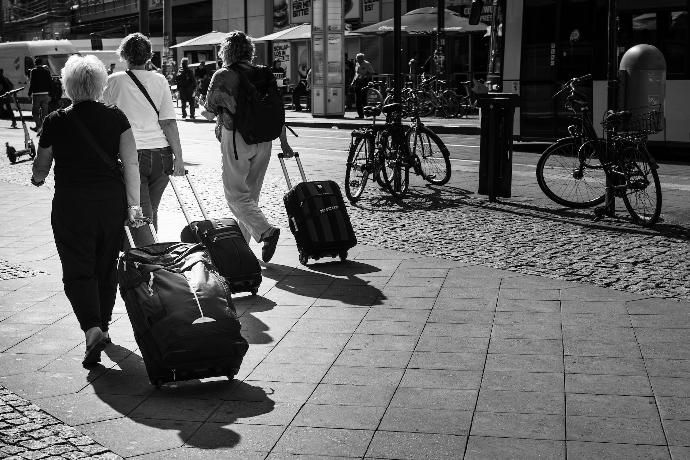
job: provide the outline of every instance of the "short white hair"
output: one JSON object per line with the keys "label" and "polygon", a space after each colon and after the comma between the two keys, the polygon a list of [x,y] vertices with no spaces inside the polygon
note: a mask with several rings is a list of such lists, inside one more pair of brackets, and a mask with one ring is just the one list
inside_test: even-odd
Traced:
{"label": "short white hair", "polygon": [[73,55],[70,56],[61,72],[62,82],[66,95],[74,102],[91,100],[94,101],[100,99],[103,93],[108,76],[107,71],[104,65],[96,56],[90,55],[85,56]]}

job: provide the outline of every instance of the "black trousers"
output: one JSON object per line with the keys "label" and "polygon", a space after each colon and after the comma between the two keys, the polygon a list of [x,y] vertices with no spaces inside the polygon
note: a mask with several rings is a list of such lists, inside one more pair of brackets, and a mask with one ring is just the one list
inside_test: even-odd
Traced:
{"label": "black trousers", "polygon": [[363,117],[363,108],[366,102],[366,94],[365,90],[371,80],[367,79],[356,79],[354,85],[355,97],[355,101],[357,113],[359,117]]}
{"label": "black trousers", "polygon": [[124,235],[124,223],[126,216],[126,199],[123,185],[121,197],[84,200],[84,193],[66,192],[56,190],[52,208],[51,220],[55,242],[62,265],[64,289],[82,330],[85,331],[92,327],[101,327],[102,330],[107,331],[114,306],[117,289],[117,259]]}

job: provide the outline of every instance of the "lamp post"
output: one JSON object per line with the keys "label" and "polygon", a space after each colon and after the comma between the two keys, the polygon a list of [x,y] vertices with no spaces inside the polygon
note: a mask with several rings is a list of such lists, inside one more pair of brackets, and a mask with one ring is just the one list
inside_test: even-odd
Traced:
{"label": "lamp post", "polygon": [[394,100],[399,103],[401,99],[401,18],[402,14],[401,7],[401,0],[394,0],[394,36],[393,41],[394,53]]}
{"label": "lamp post", "polygon": [[445,0],[437,0],[437,39],[435,55],[435,62],[437,74],[443,74],[444,70],[444,64],[445,56],[444,52],[445,40],[444,34],[445,24]]}
{"label": "lamp post", "polygon": [[[608,40],[607,91],[607,106],[608,110],[616,110],[617,106],[617,92],[618,88],[617,73],[618,64],[617,47],[617,0],[608,0]],[[604,211],[607,216],[615,217],[615,196],[612,187],[612,183],[607,174],[606,183]]]}
{"label": "lamp post", "polygon": [[150,36],[149,19],[149,0],[139,0],[139,32],[146,36]]}

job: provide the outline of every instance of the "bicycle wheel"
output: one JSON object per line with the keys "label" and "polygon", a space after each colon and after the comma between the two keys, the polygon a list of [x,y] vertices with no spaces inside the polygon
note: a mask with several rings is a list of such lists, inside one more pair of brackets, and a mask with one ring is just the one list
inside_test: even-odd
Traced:
{"label": "bicycle wheel", "polygon": [[458,117],[460,113],[461,109],[461,102],[459,98],[454,91],[450,90],[445,90],[442,94],[441,100],[443,101],[443,111],[447,117]]}
{"label": "bicycle wheel", "polygon": [[547,197],[560,205],[575,208],[585,208],[604,203],[606,179],[604,170],[600,162],[599,152],[603,147],[601,141],[588,141],[583,144],[577,138],[564,138],[549,146],[542,154],[537,165],[536,172],[538,184]]}
{"label": "bicycle wheel", "polygon": [[368,137],[357,137],[352,144],[348,154],[345,178],[345,193],[349,201],[353,204],[359,200],[367,183],[370,172],[370,167],[368,159],[372,157],[370,150],[373,144]]}
{"label": "bicycle wheel", "polygon": [[405,152],[400,151],[402,146],[394,144],[389,135],[381,138],[383,149],[383,163],[381,171],[381,178],[387,189],[394,197],[399,198],[403,197],[407,192],[409,188],[409,165],[405,164],[404,157]]}
{"label": "bicycle wheel", "polygon": [[451,176],[451,170],[449,152],[442,140],[433,132],[428,128],[423,126],[419,127],[415,126],[408,130],[407,135],[407,144],[413,157],[415,158],[415,168],[420,175],[428,182],[435,185],[443,185],[447,183]]}
{"label": "bicycle wheel", "polygon": [[435,109],[435,105],[431,95],[423,91],[418,91],[417,96],[417,105],[419,112],[419,116],[424,117],[430,116],[434,113]]}
{"label": "bicycle wheel", "polygon": [[651,162],[645,146],[631,146],[622,152],[622,156],[618,163],[622,168],[626,178],[626,186],[623,196],[624,203],[634,222],[643,226],[652,226],[658,221],[662,206],[662,193],[656,165]]}

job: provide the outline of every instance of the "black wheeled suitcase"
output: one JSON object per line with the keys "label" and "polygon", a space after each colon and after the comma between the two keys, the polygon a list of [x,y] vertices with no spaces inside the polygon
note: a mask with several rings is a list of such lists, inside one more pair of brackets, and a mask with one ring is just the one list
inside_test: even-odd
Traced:
{"label": "black wheeled suitcase", "polygon": [[307,181],[298,153],[294,154],[303,181],[292,187],[285,163],[283,154],[278,154],[289,191],[284,195],[284,201],[290,228],[295,238],[299,254],[299,260],[303,265],[307,264],[309,257],[317,260],[323,257],[340,257],[343,261],[347,259],[348,251],[357,244],[357,239],[353,228],[338,184],[333,181]]}
{"label": "black wheeled suitcase", "polygon": [[172,177],[170,182],[172,186],[188,225],[182,230],[180,237],[182,242],[193,243],[202,243],[207,249],[219,273],[226,278],[231,293],[250,292],[255,295],[262,281],[261,267],[256,257],[244,238],[237,222],[233,218],[209,219],[205,209],[189,176],[185,173],[187,181],[205,220],[192,221],[179,191]]}
{"label": "black wheeled suitcase", "polygon": [[[158,386],[168,382],[222,376],[232,379],[237,374],[249,344],[241,335],[241,326],[236,314],[225,279],[217,273],[209,255],[203,245],[177,242],[169,243],[156,243],[136,248],[128,227],[127,234],[131,248],[122,255],[118,262],[118,277],[119,287],[151,384]],[[156,242],[155,231],[151,224],[150,230]]]}

